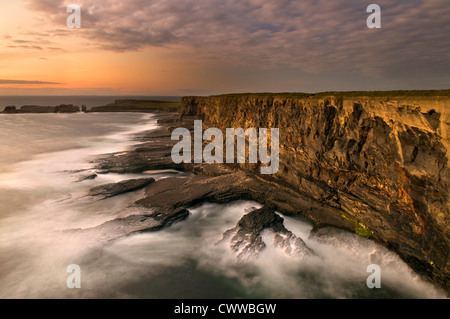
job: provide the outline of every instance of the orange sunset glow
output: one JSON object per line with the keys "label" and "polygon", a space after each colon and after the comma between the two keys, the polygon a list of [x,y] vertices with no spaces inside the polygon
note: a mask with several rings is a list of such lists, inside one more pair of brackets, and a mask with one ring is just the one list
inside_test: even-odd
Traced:
{"label": "orange sunset glow", "polygon": [[[324,1],[309,1],[274,3],[266,1],[194,1],[190,0],[152,1],[96,1],[90,0],[56,1],[20,0],[0,2],[0,95],[158,95],[216,94],[230,92],[273,91],[370,90],[401,89],[439,89],[448,87],[449,51],[447,36],[450,32],[448,23],[449,7],[445,1],[400,1],[397,6],[385,0],[377,1],[383,8],[383,27],[375,30],[366,28],[366,5],[354,0],[343,3]],[[73,3],[81,6],[81,28],[70,29],[67,25],[67,6]]]}

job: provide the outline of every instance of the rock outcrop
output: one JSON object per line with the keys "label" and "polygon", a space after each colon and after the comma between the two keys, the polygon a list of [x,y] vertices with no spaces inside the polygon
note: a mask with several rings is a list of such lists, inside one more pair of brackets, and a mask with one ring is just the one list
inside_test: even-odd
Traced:
{"label": "rock outcrop", "polygon": [[69,104],[71,105],[65,105],[63,104],[58,106],[45,106],[29,105],[25,105],[18,109],[14,106],[7,106],[2,113],[7,114],[17,114],[40,113],[75,113],[80,112],[80,107]]}
{"label": "rock outcrop", "polygon": [[241,258],[250,258],[258,256],[261,251],[266,247],[266,243],[263,241],[262,232],[269,229],[273,235],[273,242],[274,246],[282,249],[288,255],[304,256],[313,254],[311,249],[307,247],[303,240],[285,228],[284,223],[284,219],[273,210],[266,206],[260,209],[255,209],[241,218],[235,227],[229,230],[224,233],[222,241],[230,241],[230,248]]}
{"label": "rock outcrop", "polygon": [[[223,131],[227,128],[280,128],[280,168],[274,176],[258,176],[270,182],[288,187],[324,205],[340,212],[341,217],[353,225],[354,231],[365,237],[370,237],[396,252],[415,270],[450,290],[450,254],[449,191],[450,175],[448,166],[450,155],[450,97],[357,97],[334,96],[322,97],[296,97],[256,94],[212,97],[187,97],[182,100],[183,117],[203,120],[204,128],[217,127]],[[258,174],[253,165],[240,164],[240,168]],[[302,208],[299,213],[308,216],[308,212]]]}
{"label": "rock outcrop", "polygon": [[18,109],[18,113],[55,113],[55,111],[56,107],[51,106],[47,106],[29,105],[25,105]]}
{"label": "rock outcrop", "polygon": [[72,175],[77,179],[77,182],[82,182],[88,180],[92,180],[96,178],[97,176],[97,174],[93,172],[84,172],[76,174]]}
{"label": "rock outcrop", "polygon": [[[187,97],[182,100],[183,111],[181,119],[176,120],[176,114],[161,114],[160,127],[139,139],[144,142],[130,152],[104,155],[94,162],[97,173],[137,173],[149,170],[174,169],[191,172],[196,175],[184,179],[170,178],[159,180],[146,187],[145,197],[134,204],[145,210],[157,210],[170,216],[176,209],[185,209],[206,201],[224,203],[239,199],[255,200],[263,205],[287,215],[301,215],[311,220],[316,230],[322,227],[332,226],[352,231],[361,236],[375,240],[396,253],[416,271],[450,291],[449,253],[450,249],[448,171],[449,145],[450,99],[446,97],[379,97],[311,96],[281,96],[265,94],[206,97]],[[280,167],[275,175],[260,175],[258,164],[173,164],[170,154],[175,141],[170,140],[171,131],[177,127],[192,128],[195,119],[203,119],[203,128],[216,127],[223,131],[227,128],[280,128]]]}
{"label": "rock outcrop", "polygon": [[84,229],[75,229],[71,231],[81,236],[85,236],[93,241],[109,242],[120,238],[135,234],[156,231],[169,226],[174,223],[188,217],[189,211],[183,208],[176,209],[171,211],[155,210],[151,210],[138,206],[131,206],[121,213],[130,215],[112,220],[95,227]]}
{"label": "rock outcrop", "polygon": [[16,107],[17,106],[6,106],[3,112],[3,113],[8,114],[13,114],[18,113],[18,111]]}
{"label": "rock outcrop", "polygon": [[116,183],[105,184],[91,188],[89,192],[89,196],[101,196],[105,198],[111,197],[125,193],[138,190],[143,188],[155,181],[153,178],[144,178],[138,179],[127,180]]}
{"label": "rock outcrop", "polygon": [[71,104],[69,105],[60,105],[55,107],[54,112],[57,113],[75,113],[80,112],[80,108],[79,106],[75,106]]}

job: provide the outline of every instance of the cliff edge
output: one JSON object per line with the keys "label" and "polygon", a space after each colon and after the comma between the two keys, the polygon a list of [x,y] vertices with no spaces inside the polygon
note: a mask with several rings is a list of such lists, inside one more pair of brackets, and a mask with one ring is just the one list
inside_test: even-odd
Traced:
{"label": "cliff edge", "polygon": [[[349,221],[357,234],[377,241],[396,252],[415,270],[450,291],[450,267],[449,263],[450,239],[449,167],[450,149],[450,96],[379,96],[373,97],[336,95],[324,96],[299,96],[243,94],[206,97],[186,97],[182,99],[183,117],[192,117],[203,120],[204,127],[217,127],[223,131],[227,128],[280,128],[280,160],[278,173],[269,177],[260,176],[311,198],[335,211],[339,211],[342,219]],[[251,164],[240,164],[242,169],[258,172]],[[314,223],[314,216],[306,214],[303,207],[296,213],[308,216]],[[326,226],[315,223],[316,227]]]}

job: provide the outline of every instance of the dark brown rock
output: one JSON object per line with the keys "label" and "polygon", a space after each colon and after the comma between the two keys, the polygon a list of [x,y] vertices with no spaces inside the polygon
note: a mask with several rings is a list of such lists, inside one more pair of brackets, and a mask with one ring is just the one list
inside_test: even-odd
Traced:
{"label": "dark brown rock", "polygon": [[104,223],[98,226],[86,229],[71,230],[79,235],[94,241],[99,241],[108,242],[120,238],[139,233],[156,231],[169,226],[174,223],[188,217],[189,213],[186,209],[181,208],[173,210],[149,210],[149,209],[137,206],[130,206],[123,214],[129,213],[130,215],[122,218],[118,218]]}
{"label": "dark brown rock", "polygon": [[46,106],[28,105],[24,105],[26,106],[22,106],[19,110],[18,113],[55,113],[55,107],[51,106]]}
{"label": "dark brown rock", "polygon": [[82,182],[88,180],[92,180],[96,178],[97,176],[98,175],[94,172],[84,172],[76,174],[74,176],[77,180],[77,182]]}
{"label": "dark brown rock", "polygon": [[18,109],[17,111],[16,106],[6,106],[3,112],[4,113],[9,114],[13,114],[18,113]]}
{"label": "dark brown rock", "polygon": [[117,183],[113,183],[97,186],[90,189],[89,194],[91,196],[101,196],[106,198],[133,191],[141,189],[155,181],[153,178],[145,178],[141,179],[126,180]]}
{"label": "dark brown rock", "polygon": [[[183,113],[180,122],[167,121],[167,125],[139,139],[146,142],[124,156],[107,155],[96,161],[97,169],[103,172],[139,172],[156,169],[174,169],[190,171],[198,175],[184,179],[164,179],[149,185],[146,190],[146,197],[137,203],[148,209],[158,207],[166,209],[185,208],[207,201],[225,203],[237,199],[251,199],[283,213],[304,216],[312,221],[316,229],[326,226],[333,226],[353,231],[362,236],[369,237],[395,252],[415,270],[450,291],[449,254],[450,249],[449,202],[449,118],[449,98],[393,98],[291,97],[244,95],[243,96],[189,97],[183,99]],[[170,130],[176,127],[192,128],[193,119],[203,119],[203,128],[216,127],[223,131],[230,127],[280,128],[280,166],[276,175],[262,177],[256,164],[224,165],[190,164],[176,165],[171,161],[170,152],[174,142],[170,140]]]}
{"label": "dark brown rock", "polygon": [[80,107],[69,104],[71,105],[67,105],[61,104],[63,105],[56,106],[55,109],[55,113],[75,113],[80,112]]}
{"label": "dark brown rock", "polygon": [[[373,239],[399,254],[412,268],[450,291],[450,198],[449,194],[450,174],[448,166],[450,150],[449,130],[450,116],[450,99],[446,97],[335,97],[291,97],[272,95],[226,95],[213,97],[187,97],[182,100],[183,117],[202,119],[204,128],[217,127],[223,131],[227,128],[248,127],[262,128],[275,127],[280,128],[280,165],[278,173],[268,179],[273,182],[284,185],[327,206],[341,211],[342,216],[352,222],[356,233]],[[251,165],[241,164],[241,168],[258,173]],[[317,214],[311,213],[312,219],[317,218]]]}
{"label": "dark brown rock", "polygon": [[284,224],[284,220],[280,215],[276,214],[274,210],[264,206],[263,208],[254,210],[243,216],[235,227],[225,232],[222,240],[229,240],[231,249],[240,257],[248,258],[257,256],[267,245],[262,238],[262,231],[270,229],[273,233],[273,244],[277,247],[283,249],[286,254],[291,255],[304,256],[313,254],[313,251],[307,247],[303,240],[285,228]]}

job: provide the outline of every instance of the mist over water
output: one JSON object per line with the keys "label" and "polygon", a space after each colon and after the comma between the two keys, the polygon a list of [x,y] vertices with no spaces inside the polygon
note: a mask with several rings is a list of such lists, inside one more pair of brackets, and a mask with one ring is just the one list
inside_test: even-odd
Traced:
{"label": "mist over water", "polygon": [[[151,114],[123,113],[90,114],[29,114],[0,117],[0,272],[0,298],[265,298],[435,298],[446,297],[442,292],[423,280],[394,254],[373,242],[348,233],[329,228],[315,235],[310,224],[300,219],[284,216],[285,226],[316,252],[314,256],[300,258],[287,255],[274,246],[270,231],[265,231],[263,238],[267,246],[257,259],[238,260],[226,241],[221,241],[223,232],[234,227],[240,218],[253,207],[261,207],[257,202],[239,201],[224,205],[206,203],[191,209],[189,218],[161,231],[130,236],[104,244],[86,236],[80,236],[70,230],[93,227],[126,214],[125,208],[144,194],[140,191],[102,200],[85,196],[89,189],[97,185],[145,176],[157,179],[171,176],[184,177],[173,171],[155,171],[142,174],[116,174],[98,175],[97,179],[78,182],[69,171],[90,168],[93,156],[104,153],[122,151],[137,143],[133,138],[134,134],[156,128],[156,118]],[[381,289],[368,289],[366,267],[373,263],[381,265]],[[77,263],[81,268],[81,289],[68,289],[66,266]]]}

